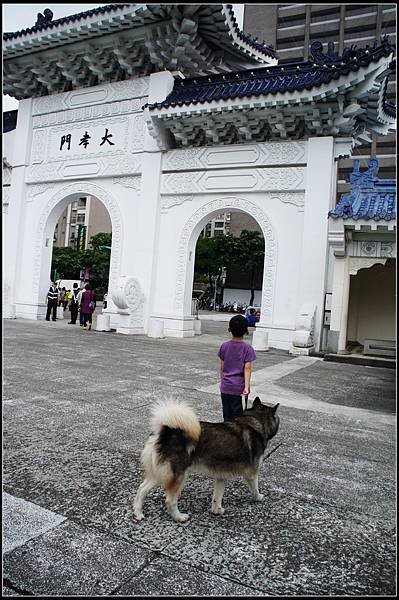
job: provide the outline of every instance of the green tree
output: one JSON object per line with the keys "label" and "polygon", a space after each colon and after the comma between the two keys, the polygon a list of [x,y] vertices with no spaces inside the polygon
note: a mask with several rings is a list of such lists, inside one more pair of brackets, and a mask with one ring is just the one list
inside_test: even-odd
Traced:
{"label": "green tree", "polygon": [[98,295],[103,294],[108,288],[109,271],[110,261],[110,249],[112,241],[112,234],[108,233],[98,233],[90,238],[89,246],[86,250],[80,251],[68,247],[58,248],[54,247],[52,259],[51,272],[53,273],[55,268],[61,278],[66,279],[79,279],[80,271],[89,267],[91,274],[90,282]]}
{"label": "green tree", "polygon": [[52,275],[56,269],[58,276],[62,279],[78,279],[81,267],[80,264],[80,253],[69,247],[54,247],[53,250],[51,270]]}
{"label": "green tree", "polygon": [[250,289],[251,293],[249,303],[251,306],[254,302],[255,290],[255,281],[258,274],[263,268],[265,252],[265,245],[263,235],[258,231],[242,230],[238,239],[237,254],[240,258],[240,265],[249,273],[250,279]]}

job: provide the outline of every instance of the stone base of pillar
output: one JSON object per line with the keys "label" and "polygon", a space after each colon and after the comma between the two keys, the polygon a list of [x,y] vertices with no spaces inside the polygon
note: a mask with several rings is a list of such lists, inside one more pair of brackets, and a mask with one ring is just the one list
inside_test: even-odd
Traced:
{"label": "stone base of pillar", "polygon": [[118,324],[116,330],[117,333],[128,335],[135,335],[144,334],[144,328],[141,322],[137,320],[132,318],[131,314],[119,314]]}
{"label": "stone base of pillar", "polygon": [[297,356],[308,355],[315,352],[315,346],[307,347],[299,347],[291,346],[289,350],[289,353]]}
{"label": "stone base of pillar", "polygon": [[4,304],[3,306],[2,317],[6,319],[16,319],[16,308],[14,304]]}
{"label": "stone base of pillar", "polygon": [[201,335],[201,324],[202,326],[201,320],[197,319],[195,319],[194,322],[194,331],[195,335]]}
{"label": "stone base of pillar", "polygon": [[252,345],[255,351],[268,351],[269,349],[268,336],[268,332],[264,329],[256,327],[255,332],[254,330],[252,341]]}
{"label": "stone base of pillar", "polygon": [[97,317],[96,321],[96,325],[95,329],[98,331],[110,331],[110,315],[104,314],[99,314]]}
{"label": "stone base of pillar", "polygon": [[59,306],[58,308],[57,306],[57,319],[64,319],[64,310],[63,306]]}
{"label": "stone base of pillar", "polygon": [[153,338],[163,338],[165,337],[164,332],[164,325],[163,321],[154,319],[150,319],[148,327],[148,331],[147,333],[148,337]]}

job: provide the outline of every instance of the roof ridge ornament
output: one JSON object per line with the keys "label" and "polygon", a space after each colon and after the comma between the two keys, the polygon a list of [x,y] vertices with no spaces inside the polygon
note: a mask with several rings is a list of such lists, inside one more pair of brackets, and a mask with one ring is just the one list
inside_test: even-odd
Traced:
{"label": "roof ridge ornament", "polygon": [[43,14],[39,13],[37,15],[37,19],[35,24],[35,28],[37,26],[42,26],[52,22],[53,18],[53,13],[50,8],[46,8],[43,12]]}

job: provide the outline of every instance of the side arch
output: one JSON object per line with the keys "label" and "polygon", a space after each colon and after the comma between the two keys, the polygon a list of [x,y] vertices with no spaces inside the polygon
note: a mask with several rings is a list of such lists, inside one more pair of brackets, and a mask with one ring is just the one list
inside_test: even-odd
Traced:
{"label": "side arch", "polygon": [[43,255],[43,249],[45,242],[45,235],[47,223],[52,212],[59,203],[65,198],[74,194],[90,195],[94,196],[104,204],[108,211],[110,216],[112,228],[112,244],[110,264],[109,283],[109,298],[112,294],[112,290],[119,275],[121,258],[122,228],[122,217],[116,200],[110,192],[95,184],[87,182],[80,182],[61,187],[49,201],[42,212],[40,219],[36,236],[35,249],[34,269],[33,290],[36,298],[39,298]]}
{"label": "side arch", "polygon": [[268,324],[272,322],[273,315],[277,257],[277,240],[274,229],[268,216],[257,204],[246,199],[233,196],[215,199],[202,205],[190,218],[183,227],[178,246],[178,256],[175,298],[175,308],[183,312],[187,301],[187,294],[192,292],[188,288],[187,266],[189,259],[190,245],[196,232],[199,234],[201,221],[210,214],[216,212],[224,212],[230,210],[239,210],[247,213],[255,219],[261,228],[265,241],[265,261],[262,291],[262,314],[261,321]]}

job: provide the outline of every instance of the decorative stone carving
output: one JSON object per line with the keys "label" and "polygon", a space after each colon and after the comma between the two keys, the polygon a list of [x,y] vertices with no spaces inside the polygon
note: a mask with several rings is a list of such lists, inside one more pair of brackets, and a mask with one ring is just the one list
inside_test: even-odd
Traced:
{"label": "decorative stone carving", "polygon": [[180,205],[185,202],[189,202],[193,201],[194,195],[187,195],[185,196],[163,196],[161,199],[161,212],[166,213],[171,207]]}
{"label": "decorative stone carving", "polygon": [[142,333],[144,326],[144,305],[145,297],[142,292],[138,279],[127,276],[120,276],[113,289],[112,295],[112,299],[118,310],[119,316],[119,321],[117,329],[118,333],[132,334],[137,333]]}
{"label": "decorative stone carving", "polygon": [[145,131],[145,123],[142,114],[132,117],[131,132],[132,130],[131,137],[130,148],[131,152],[137,152],[143,150]]}
{"label": "decorative stone carving", "polygon": [[225,145],[218,148],[195,148],[172,150],[165,155],[163,171],[193,169],[216,168],[225,165],[243,166],[247,165],[256,166],[262,166],[286,164],[306,164],[306,142],[272,142],[247,145]]}
{"label": "decorative stone carving", "polygon": [[115,116],[140,112],[145,99],[138,98],[138,99],[125,100],[111,103],[113,104],[101,104],[86,106],[80,109],[73,109],[47,114],[38,115],[33,117],[32,121],[34,129],[54,125],[67,124],[82,120],[87,121],[104,117],[110,115]]}
{"label": "decorative stone carving", "polygon": [[292,205],[296,206],[299,212],[303,212],[304,208],[305,199],[304,194],[292,193],[270,193],[271,200],[278,200],[284,203],[292,204]]}
{"label": "decorative stone carving", "polygon": [[43,194],[48,191],[54,188],[54,184],[33,184],[35,185],[30,185],[28,188],[26,199],[27,201],[31,201],[35,196]]}
{"label": "decorative stone carving", "polygon": [[295,330],[292,341],[292,345],[289,351],[292,354],[309,354],[310,351],[314,350],[314,332],[315,320],[316,306],[309,303],[304,303],[296,319],[295,326]]}
{"label": "decorative stone carving", "polygon": [[370,258],[365,257],[359,258],[355,258],[351,257],[349,260],[349,275],[356,275],[359,270],[362,269],[369,268],[376,264],[380,264],[384,265],[388,258],[378,258],[374,257]]}
{"label": "decorative stone carving", "polygon": [[112,297],[112,291],[119,272],[121,257],[122,223],[122,217],[117,202],[110,193],[99,186],[92,183],[80,182],[61,187],[46,205],[41,214],[37,229],[33,273],[33,288],[34,296],[38,299],[45,228],[49,217],[54,208],[64,199],[73,194],[90,195],[94,196],[104,204],[108,211],[111,219],[112,227],[112,245],[110,265],[108,294]]}
{"label": "decorative stone carving", "polygon": [[365,240],[354,240],[349,243],[348,253],[350,257],[396,257],[396,241],[390,241]]}
{"label": "decorative stone carving", "polygon": [[185,288],[187,284],[186,277],[186,267],[188,259],[189,243],[195,228],[205,217],[214,213],[226,212],[231,209],[239,209],[251,215],[260,225],[265,241],[265,262],[262,292],[262,322],[272,320],[274,291],[275,285],[277,253],[277,243],[273,228],[267,215],[259,206],[250,201],[236,197],[226,197],[213,200],[205,204],[192,215],[185,225],[181,233],[178,248],[178,260],[175,299],[175,305],[177,309],[183,309]]}
{"label": "decorative stone carving", "polygon": [[138,280],[132,277],[126,276],[120,276],[113,289],[112,296],[113,301],[117,307],[119,312],[132,314],[141,308],[144,302],[144,297]]}
{"label": "decorative stone carving", "polygon": [[115,184],[119,184],[125,187],[131,188],[137,191],[141,189],[141,178],[140,176],[137,176],[133,177],[114,177],[113,179],[113,183]]}
{"label": "decorative stone carving", "polygon": [[47,155],[46,149],[47,137],[47,131],[43,129],[33,131],[32,144],[31,163],[42,163]]}
{"label": "decorative stone carving", "polygon": [[[148,94],[148,77],[110,83],[100,87],[85,88],[83,93],[81,89],[65,93],[54,94],[47,96],[36,98],[33,101],[32,114],[35,116],[41,114],[46,114],[67,109],[73,108],[79,105],[79,101],[77,97],[81,98],[81,106],[97,103],[102,104],[119,100],[126,100],[134,98],[142,98]],[[95,99],[89,97],[91,93],[96,94]]]}
{"label": "decorative stone carving", "polygon": [[9,203],[10,199],[10,187],[8,186],[4,187],[3,188],[3,197],[2,201],[3,207],[3,213],[7,214],[8,212]]}
{"label": "decorative stone carving", "polygon": [[190,194],[212,191],[240,190],[247,191],[273,191],[294,189],[299,190],[304,189],[305,185],[304,179],[305,173],[305,168],[297,167],[289,167],[285,168],[254,169],[238,170],[212,170],[204,172],[171,173],[163,175],[162,179],[161,194]]}

